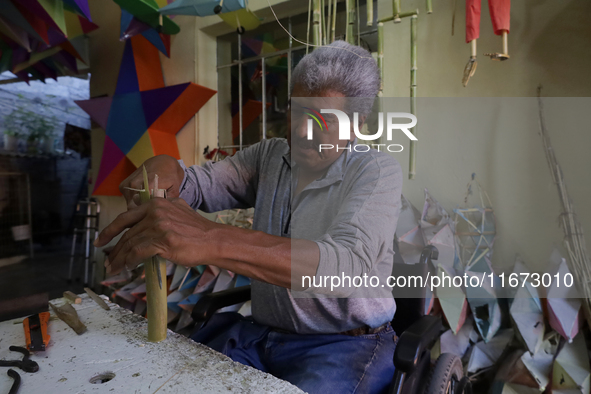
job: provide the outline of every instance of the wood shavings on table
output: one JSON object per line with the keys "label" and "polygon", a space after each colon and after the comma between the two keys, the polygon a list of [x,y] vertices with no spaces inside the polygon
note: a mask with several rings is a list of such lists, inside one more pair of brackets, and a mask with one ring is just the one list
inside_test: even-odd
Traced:
{"label": "wood shavings on table", "polygon": [[[81,294],[82,302],[73,306],[89,331],[78,337],[62,320],[51,320],[47,329],[51,339],[47,351],[36,353],[30,358],[40,364],[39,372],[32,374],[23,373],[21,392],[56,393],[190,393],[273,393],[302,394],[301,390],[291,384],[260,371],[233,361],[229,358],[207,347],[169,330],[167,339],[159,343],[149,343],[147,337],[147,320],[108,301],[111,311],[102,310],[87,294]],[[8,349],[9,344],[23,346],[25,341],[23,327],[11,320],[0,323],[0,359],[13,356]],[[0,373],[0,392],[8,392],[13,380]],[[50,301],[58,306],[68,302],[61,298]]]}

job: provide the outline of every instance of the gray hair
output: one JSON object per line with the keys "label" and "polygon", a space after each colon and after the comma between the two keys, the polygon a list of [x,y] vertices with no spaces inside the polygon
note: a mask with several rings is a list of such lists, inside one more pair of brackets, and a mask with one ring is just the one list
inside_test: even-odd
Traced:
{"label": "gray hair", "polygon": [[378,93],[380,85],[380,74],[376,62],[368,51],[358,46],[352,45],[344,41],[339,40],[318,48],[304,57],[293,70],[290,89],[292,92],[295,85],[299,85],[309,93],[318,93],[328,90],[335,90],[345,95],[345,97],[366,98],[366,100],[355,100],[355,111],[367,116],[371,111],[374,100]]}

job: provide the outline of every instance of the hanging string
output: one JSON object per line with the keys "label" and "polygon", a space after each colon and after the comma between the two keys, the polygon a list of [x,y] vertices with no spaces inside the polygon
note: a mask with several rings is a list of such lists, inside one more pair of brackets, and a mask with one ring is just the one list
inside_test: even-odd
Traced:
{"label": "hanging string", "polygon": [[[269,0],[267,0],[270,9],[276,21],[279,25],[288,35],[290,37],[295,41],[304,45],[306,45],[306,54],[308,50],[308,46],[315,47],[327,47],[327,45],[316,45],[309,43],[310,24],[310,20],[308,17],[308,25],[307,40],[308,42],[304,42],[297,39],[282,25],[277,16],[272,6],[271,5]],[[370,56],[362,56],[355,52],[346,48],[334,47],[329,47],[332,49],[337,49],[346,51],[351,53],[359,57],[365,59],[374,59]],[[311,0],[309,0],[309,11],[308,15],[310,16],[311,4]]]}

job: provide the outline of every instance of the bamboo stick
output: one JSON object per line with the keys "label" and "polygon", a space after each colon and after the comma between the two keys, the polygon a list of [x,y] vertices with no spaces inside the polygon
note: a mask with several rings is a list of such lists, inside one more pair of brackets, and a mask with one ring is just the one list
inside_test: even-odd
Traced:
{"label": "bamboo stick", "polygon": [[356,12],[355,5],[355,0],[346,0],[346,20],[347,24],[346,35],[346,42],[356,46],[355,31]]}
{"label": "bamboo stick", "polygon": [[[160,278],[166,278],[166,264],[165,260],[158,256],[154,256],[144,261],[147,301],[148,333],[148,340],[151,342],[159,342],[165,340],[167,336],[167,292],[166,286],[159,280],[158,269],[160,272]],[[144,190],[139,192],[141,203],[147,203],[151,198],[158,197],[164,197],[164,189],[158,189],[157,174],[155,178],[153,193],[150,193],[148,177],[145,166],[143,168]]]}
{"label": "bamboo stick", "polygon": [[378,20],[378,22],[382,22],[383,23],[391,21],[394,21],[394,23],[400,23],[402,18],[411,17],[417,15],[418,15],[418,9],[414,11],[400,13],[396,16],[389,16]]}
{"label": "bamboo stick", "polygon": [[373,13],[373,0],[367,0],[366,4],[367,24],[368,27],[373,25],[374,14]]}
{"label": "bamboo stick", "polygon": [[326,45],[326,15],[324,15],[324,0],[320,0],[320,32],[321,40],[320,38],[321,45]]}
{"label": "bamboo stick", "polygon": [[426,0],[426,6],[427,14],[429,14],[433,13],[433,9],[432,0]]}
{"label": "bamboo stick", "polygon": [[323,45],[327,45],[328,41],[327,36],[328,38],[327,24],[326,22],[327,16],[325,12],[325,4],[326,6],[325,0],[321,0],[321,19],[322,37]]}
{"label": "bamboo stick", "polygon": [[312,24],[312,44],[317,46],[322,44],[321,20],[321,0],[313,0],[312,13],[313,13]]}
{"label": "bamboo stick", "polygon": [[331,38],[331,42],[334,42],[336,37],[335,32],[336,34],[336,25],[337,5],[337,0],[333,0],[333,10],[332,15]]}
{"label": "bamboo stick", "polygon": [[401,9],[400,0],[393,0],[392,5],[393,3],[393,14],[392,21],[393,19],[395,23],[399,23],[401,21],[400,18],[400,11]]}
{"label": "bamboo stick", "polygon": [[308,3],[308,10],[307,25],[306,34],[307,32],[306,41],[306,55],[308,54],[310,41],[310,26],[311,20],[312,4],[312,0],[309,0]]}
{"label": "bamboo stick", "polygon": [[[324,19],[324,40],[326,45],[330,44],[332,42],[330,39],[330,24],[332,20],[331,9],[332,11],[331,2],[333,0],[326,0],[326,16]],[[324,3],[322,6],[322,14],[324,18]]]}
{"label": "bamboo stick", "polygon": [[[401,21],[401,18],[410,17],[411,39],[411,50],[410,101],[411,113],[416,116],[417,79],[417,35],[418,9],[411,12],[400,13],[400,0],[393,0],[393,15],[378,20],[378,66],[380,69],[380,75],[383,80],[383,23],[391,21],[397,23]],[[416,141],[411,139],[409,153],[409,179],[414,179],[416,174],[416,152],[417,150]],[[415,125],[412,132],[416,137],[417,133],[417,126]],[[379,93],[383,90],[383,85],[381,85]],[[382,45],[381,52],[380,58],[380,44]]]}
{"label": "bamboo stick", "polygon": [[384,57],[384,26],[382,22],[378,22],[377,27],[378,40],[377,47],[378,45],[377,52],[377,64],[379,69],[380,77],[380,88],[379,86],[378,96],[381,97],[383,96],[384,76],[384,63],[383,65]]}
{"label": "bamboo stick", "polygon": [[356,18],[356,24],[357,28],[356,35],[357,41],[356,45],[359,46],[361,46],[360,25],[360,17],[359,19],[360,9],[359,0],[356,0],[355,12]]}
{"label": "bamboo stick", "polygon": [[[410,77],[411,81],[410,88],[410,108],[411,114],[416,115],[417,79],[417,26],[418,16],[413,14],[410,21],[411,37],[411,72]],[[416,174],[416,156],[417,148],[415,139],[410,141],[409,160],[409,179],[414,179]],[[417,136],[417,127],[416,124],[412,131],[413,135]]]}
{"label": "bamboo stick", "polygon": [[[380,83],[378,93],[378,113],[383,113],[383,100],[384,78],[384,26],[381,22],[377,24],[377,63],[379,71],[380,77]],[[382,143],[385,137],[382,135],[377,143]]]}

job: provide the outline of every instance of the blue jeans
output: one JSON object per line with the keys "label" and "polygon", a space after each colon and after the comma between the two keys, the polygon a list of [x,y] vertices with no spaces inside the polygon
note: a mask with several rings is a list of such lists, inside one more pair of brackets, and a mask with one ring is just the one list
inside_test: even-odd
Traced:
{"label": "blue jeans", "polygon": [[395,333],[389,324],[386,329],[376,334],[353,336],[334,334],[294,334],[276,331],[269,327],[261,325],[236,313],[231,312],[214,315],[207,324],[190,337],[194,340],[204,344],[228,356],[233,360],[271,374],[290,383],[311,394],[345,393],[385,393],[393,378],[394,373],[393,356],[397,340]]}

